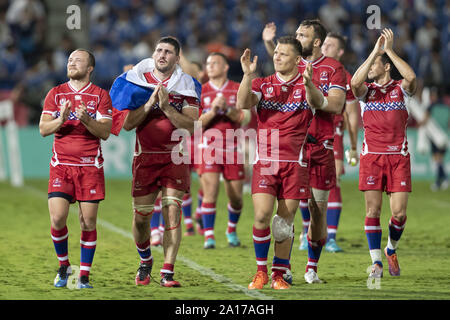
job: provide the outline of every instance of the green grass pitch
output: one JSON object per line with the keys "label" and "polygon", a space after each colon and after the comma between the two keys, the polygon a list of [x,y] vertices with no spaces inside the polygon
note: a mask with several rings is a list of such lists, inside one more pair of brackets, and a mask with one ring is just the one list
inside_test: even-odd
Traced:
{"label": "green grass pitch", "polygon": [[[131,234],[131,209],[130,180],[107,180],[107,199],[100,203],[97,247],[91,273],[92,290],[77,290],[53,288],[53,282],[58,265],[50,235],[50,223],[46,198],[47,180],[27,180],[24,188],[14,188],[6,183],[0,183],[0,209],[1,215],[0,244],[0,300],[43,299],[82,300],[145,300],[318,300],[343,299],[347,300],[386,299],[448,300],[450,296],[450,202],[449,191],[431,192],[427,181],[415,181],[408,205],[408,219],[398,251],[402,273],[401,277],[390,277],[385,259],[385,272],[378,289],[368,289],[366,269],[371,262],[364,230],[364,207],[363,194],[359,192],[355,181],[342,181],[343,209],[336,239],[345,252],[333,254],[323,251],[320,259],[318,274],[327,283],[311,285],[305,283],[303,277],[307,256],[306,252],[298,250],[298,236],[301,230],[301,213],[297,213],[295,225],[296,235],[291,261],[294,280],[291,289],[280,292],[272,290],[268,284],[265,289],[255,292],[246,289],[256,269],[252,238],[253,208],[250,194],[245,195],[243,212],[238,225],[238,232],[242,245],[238,248],[229,248],[226,241],[225,230],[227,222],[226,197],[222,186],[217,205],[215,231],[217,246],[215,250],[204,250],[202,236],[183,237],[175,270],[175,278],[181,282],[182,288],[163,288],[159,286],[159,270],[163,264],[162,249],[152,249],[154,264],[152,275],[154,279],[149,286],[138,287],[133,283],[139,259]],[[80,232],[76,205],[72,205],[68,221],[69,235],[69,259],[73,265],[79,265],[80,253],[79,242]],[[383,229],[383,248],[387,240],[387,226],[390,215],[388,198],[384,196],[381,220]],[[194,213],[198,183],[194,178],[192,188]],[[273,253],[273,240],[269,255],[269,269]]]}

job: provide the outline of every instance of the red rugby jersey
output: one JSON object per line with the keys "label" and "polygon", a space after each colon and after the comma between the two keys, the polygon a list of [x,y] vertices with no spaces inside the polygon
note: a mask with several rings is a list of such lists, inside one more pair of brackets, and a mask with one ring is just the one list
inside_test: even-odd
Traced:
{"label": "red rugby jersey", "polygon": [[361,101],[361,113],[363,122],[364,136],[362,154],[372,153],[383,154],[401,154],[406,155],[408,154],[406,129],[409,113],[407,106],[409,95],[405,92],[401,86],[401,80],[398,81],[392,80],[382,86],[376,83],[366,83],[367,89],[365,95],[359,98]]}
{"label": "red rugby jersey", "polygon": [[81,122],[75,115],[75,109],[83,101],[87,108],[87,112],[92,119],[97,120],[103,118],[112,119],[112,106],[110,97],[108,92],[90,82],[86,86],[79,90],[72,87],[69,82],[67,82],[51,89],[48,93],[45,99],[42,113],[51,115],[55,118],[59,117],[60,113],[60,107],[69,99],[72,103],[71,111],[67,121],[63,124],[59,131],[55,133],[54,141],[52,150],[53,154],[51,159],[51,163],[54,167],[59,164],[78,166],[95,166],[99,168],[103,166],[103,160],[100,139],[92,134]]}
{"label": "red rugby jersey", "polygon": [[[264,78],[257,78],[252,81],[252,92],[258,96],[259,102],[257,106],[258,140],[257,146],[258,150],[257,157],[261,160],[276,160],[284,162],[298,162],[303,165],[306,165],[304,150],[304,146],[306,138],[306,134],[313,115],[312,111],[306,100],[306,95],[302,76],[299,72],[294,78],[286,82],[281,79],[275,74],[269,76]],[[277,130],[279,137],[278,141],[276,139],[272,140],[276,133],[272,130]],[[266,138],[265,141],[261,139],[261,135]]]}
{"label": "red rugby jersey", "polygon": [[[338,61],[332,58],[322,55],[314,61],[311,61],[313,70],[313,82],[321,91],[325,97],[328,96],[329,90],[336,88],[346,91],[346,86],[347,82],[343,65]],[[319,143],[323,143],[326,148],[332,149],[334,133],[333,114],[331,113],[320,110],[316,110],[308,132],[312,136],[317,139]],[[303,73],[306,67],[308,61],[302,58],[302,59],[298,66],[300,73]]]}
{"label": "red rugby jersey", "polygon": [[[176,128],[160,109],[157,102],[152,108],[147,117],[136,129],[136,136],[135,155],[138,155],[142,153],[163,153],[170,154],[174,146],[178,145],[182,140],[172,141],[171,138],[172,133]],[[194,97],[185,96],[178,94],[169,93],[169,102],[170,106],[176,109],[181,114],[182,109],[188,105],[196,108],[200,108],[200,104],[198,99]],[[152,72],[144,73],[144,75],[148,83],[157,85],[161,81],[154,76]],[[170,77],[161,82],[166,88]]]}
{"label": "red rugby jersey", "polygon": [[[222,96],[225,98],[227,107],[235,108],[236,104],[236,97],[239,87],[239,83],[229,80],[228,79],[220,89],[209,81],[202,86],[201,102],[203,113],[210,112],[212,103],[217,96]],[[203,143],[209,144],[212,140],[212,136],[208,134],[208,130],[213,128],[218,130],[221,132],[223,144],[223,149],[234,149],[238,146],[235,138],[227,141],[226,129],[232,129],[234,130],[240,127],[240,124],[231,120],[224,114],[217,114],[208,125],[203,134],[206,139]]]}

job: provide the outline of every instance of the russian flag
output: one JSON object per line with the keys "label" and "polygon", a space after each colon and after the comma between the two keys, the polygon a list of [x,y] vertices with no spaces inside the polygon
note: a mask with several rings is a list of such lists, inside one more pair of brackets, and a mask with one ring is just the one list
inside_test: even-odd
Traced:
{"label": "russian flag", "polygon": [[[147,82],[143,73],[152,72],[155,67],[154,60],[150,58],[147,58],[138,63],[130,70],[121,74],[113,83],[109,93],[112,101],[113,111],[113,123],[111,131],[114,135],[118,135],[122,127],[126,116],[129,110],[133,110],[138,108],[147,102],[153,92],[155,85]],[[200,100],[201,92],[201,84],[193,77],[183,72],[180,66],[176,64],[176,67],[168,82],[167,89],[169,93],[187,96],[194,97]]]}

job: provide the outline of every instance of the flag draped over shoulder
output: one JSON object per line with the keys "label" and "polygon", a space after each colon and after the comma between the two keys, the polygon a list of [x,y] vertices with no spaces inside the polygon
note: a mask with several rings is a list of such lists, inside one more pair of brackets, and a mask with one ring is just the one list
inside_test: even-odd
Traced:
{"label": "flag draped over shoulder", "polygon": [[[125,72],[115,79],[110,90],[110,96],[112,101],[113,111],[113,123],[111,133],[118,135],[123,125],[128,110],[133,110],[138,108],[147,102],[156,86],[147,82],[144,75],[145,73],[152,72],[155,66],[153,59],[149,58],[143,60],[137,64],[130,70]],[[194,78],[183,72],[180,66],[177,64],[175,70],[169,80],[167,86],[168,93],[182,95],[196,98],[200,100],[201,92],[201,84]]]}

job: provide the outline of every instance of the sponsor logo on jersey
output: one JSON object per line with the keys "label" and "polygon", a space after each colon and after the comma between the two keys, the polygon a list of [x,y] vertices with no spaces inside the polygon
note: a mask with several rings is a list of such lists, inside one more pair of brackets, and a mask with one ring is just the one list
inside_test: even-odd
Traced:
{"label": "sponsor logo on jersey", "polygon": [[267,181],[263,179],[259,181],[259,187],[262,188],[267,188]]}
{"label": "sponsor logo on jersey", "polygon": [[390,96],[392,98],[398,98],[398,93],[397,89],[393,89],[395,90],[391,91]]}
{"label": "sponsor logo on jersey", "polygon": [[366,183],[366,184],[370,185],[374,185],[375,183],[375,178],[373,176],[369,176],[368,178],[367,176]]}
{"label": "sponsor logo on jersey", "polygon": [[53,181],[53,187],[60,187],[62,186],[61,181],[59,178],[55,178]]}
{"label": "sponsor logo on jersey", "polygon": [[81,157],[80,160],[81,158],[81,163],[92,163],[94,162],[92,157]]}
{"label": "sponsor logo on jersey", "polygon": [[90,109],[95,110],[96,104],[97,103],[93,100],[92,100],[88,102],[87,105],[87,109]]}
{"label": "sponsor logo on jersey", "polygon": [[96,194],[96,190],[95,189],[91,189],[90,192],[90,194]]}
{"label": "sponsor logo on jersey", "polygon": [[397,146],[387,146],[387,151],[398,151],[399,149],[399,147]]}

